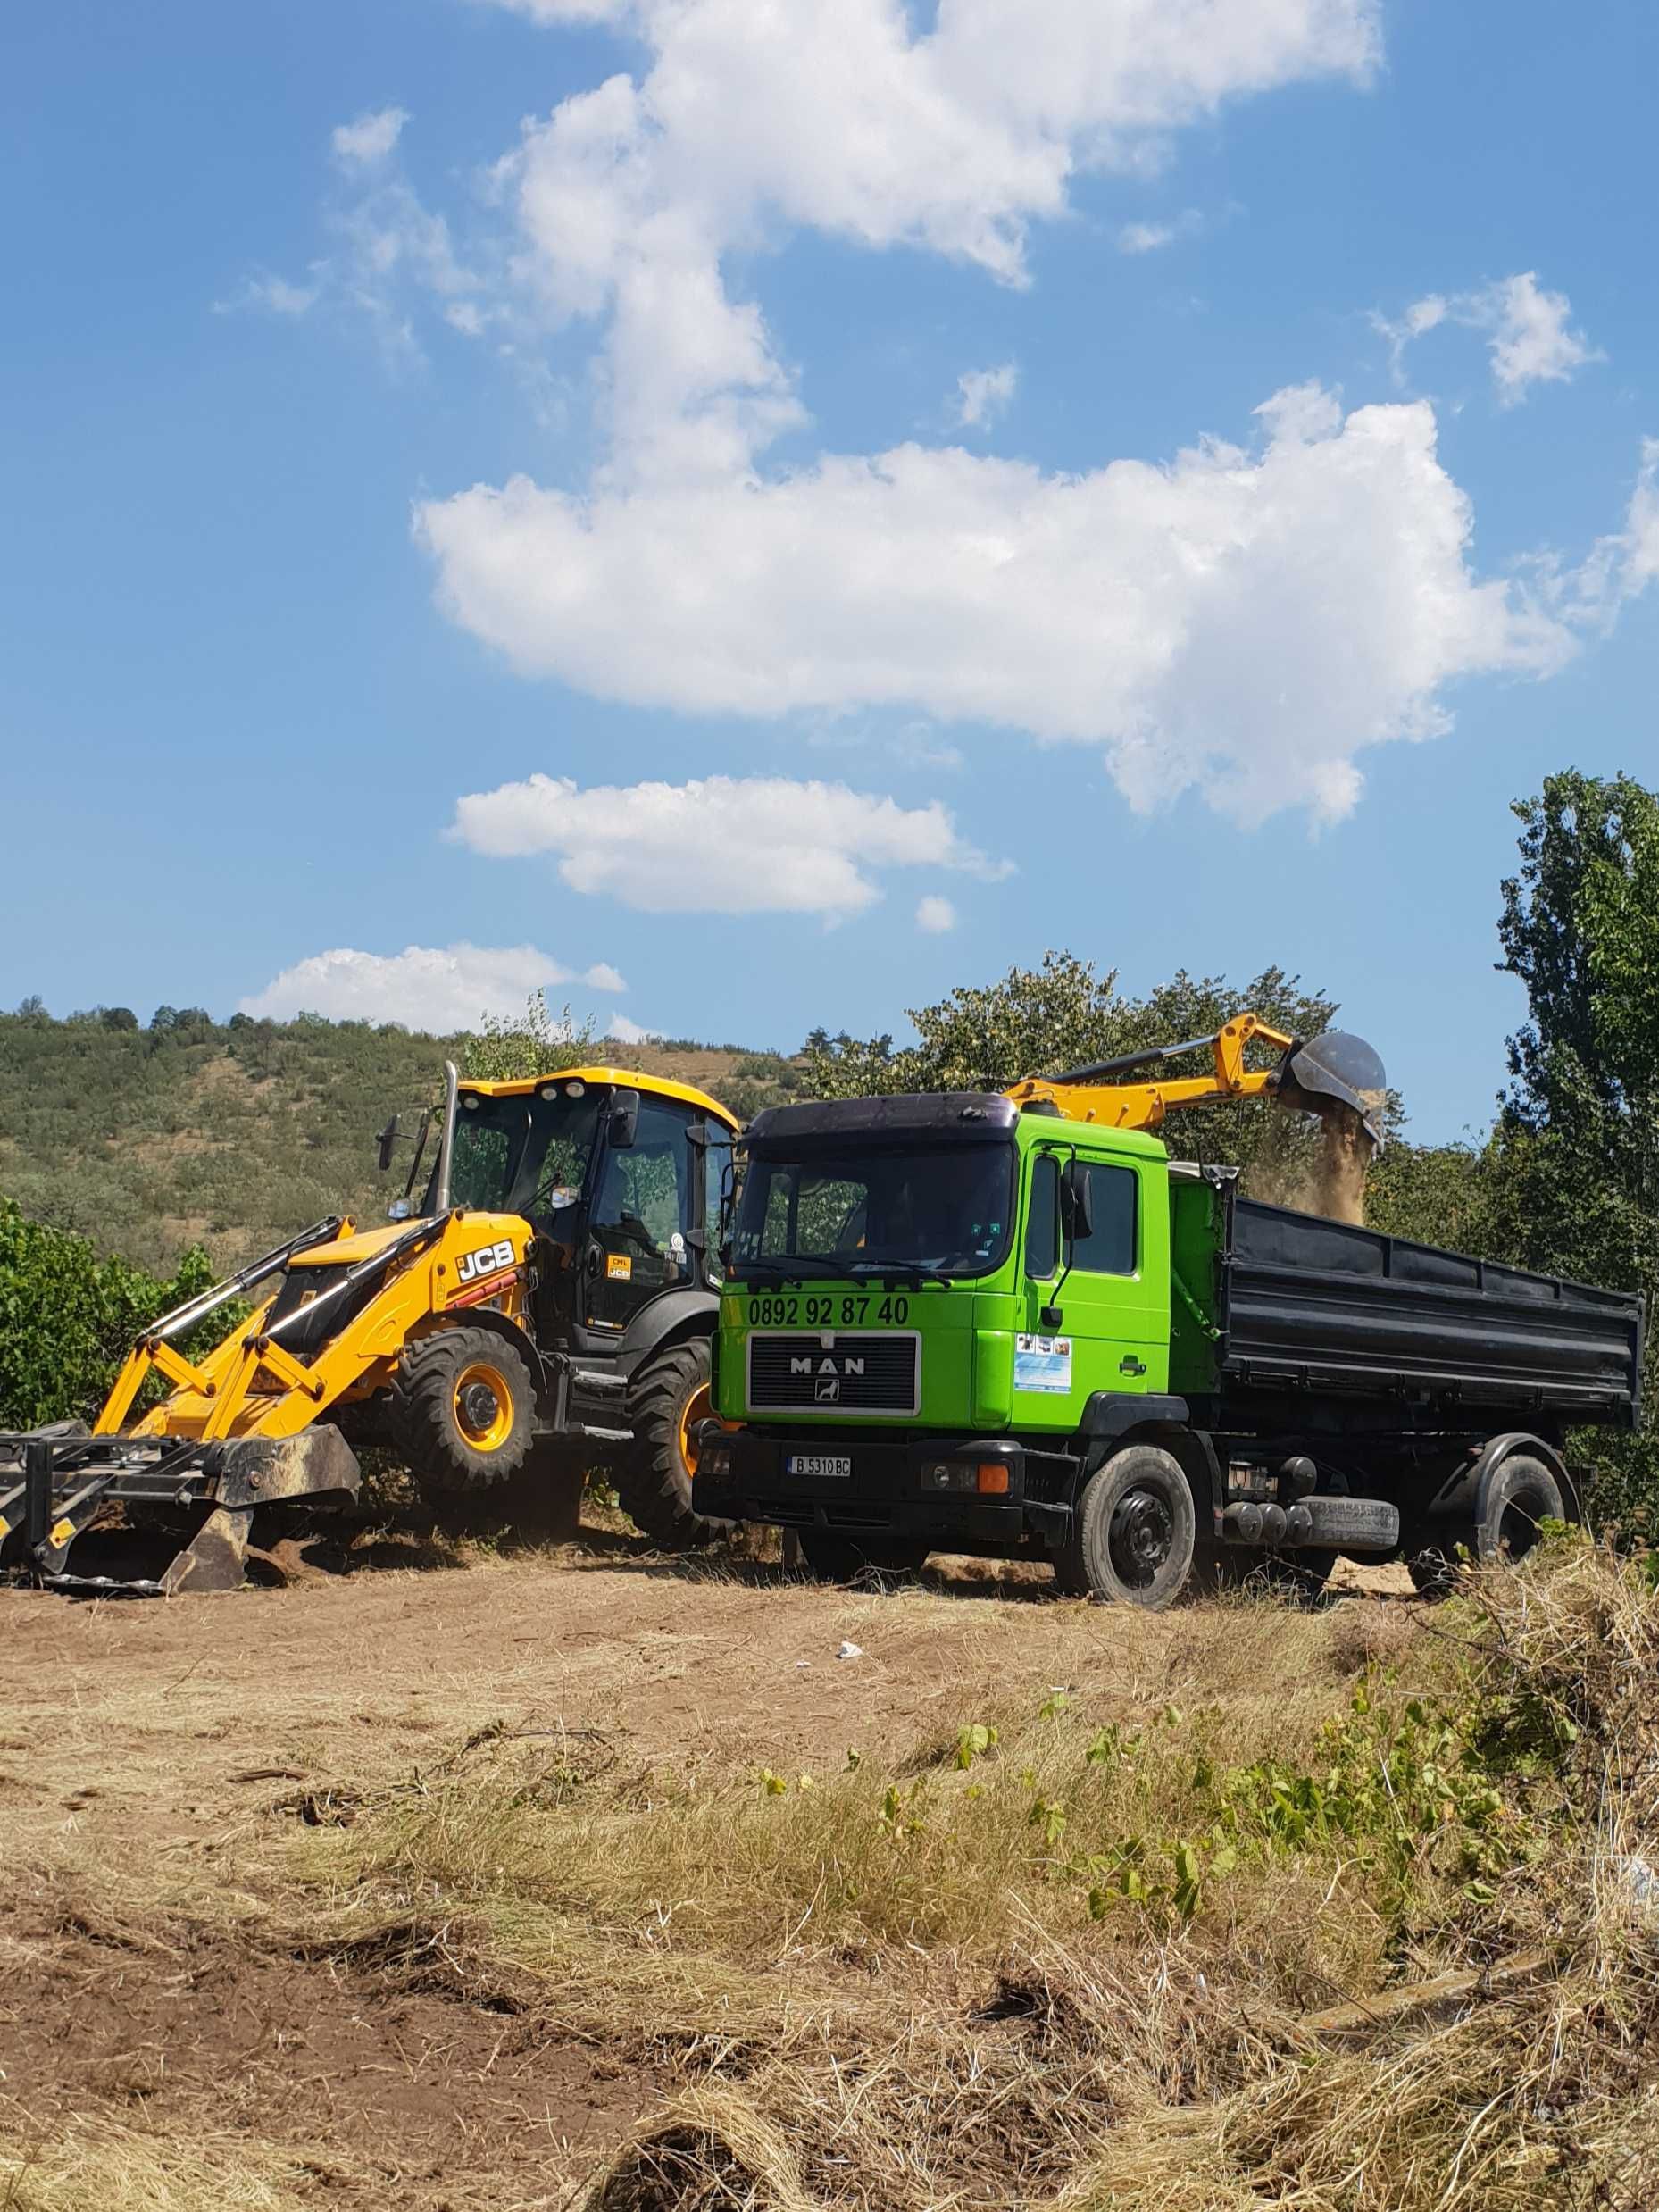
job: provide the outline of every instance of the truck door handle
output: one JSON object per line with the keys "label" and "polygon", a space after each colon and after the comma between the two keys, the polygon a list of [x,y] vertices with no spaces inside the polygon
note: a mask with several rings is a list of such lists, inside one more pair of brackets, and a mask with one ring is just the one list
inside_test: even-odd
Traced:
{"label": "truck door handle", "polygon": [[1120,1373],[1130,1376],[1138,1377],[1147,1373],[1147,1365],[1131,1354],[1126,1356],[1121,1360],[1119,1369]]}

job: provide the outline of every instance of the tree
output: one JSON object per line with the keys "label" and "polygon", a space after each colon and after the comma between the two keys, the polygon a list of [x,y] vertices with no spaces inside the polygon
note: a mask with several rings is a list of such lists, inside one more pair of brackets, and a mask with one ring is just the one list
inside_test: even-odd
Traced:
{"label": "tree", "polygon": [[[1524,982],[1530,1018],[1509,1042],[1510,1087],[1504,1098],[1490,1164],[1494,1241],[1522,1262],[1600,1283],[1659,1294],[1659,795],[1624,774],[1603,780],[1570,770],[1546,779],[1542,792],[1514,806],[1521,824],[1520,872],[1502,884],[1501,967]],[[1646,1430],[1626,1452],[1600,1451],[1602,1501],[1626,1510],[1638,1501],[1659,1505],[1659,1429],[1651,1412]],[[1647,1401],[1652,1407],[1659,1371],[1650,1360]]]}
{"label": "tree", "polygon": [[582,1064],[592,1040],[592,1022],[575,1024],[568,1004],[556,1017],[550,1013],[544,990],[538,989],[529,996],[524,1015],[515,1018],[485,1015],[480,1029],[463,1039],[463,1064],[465,1074],[486,1081],[523,1080]]}

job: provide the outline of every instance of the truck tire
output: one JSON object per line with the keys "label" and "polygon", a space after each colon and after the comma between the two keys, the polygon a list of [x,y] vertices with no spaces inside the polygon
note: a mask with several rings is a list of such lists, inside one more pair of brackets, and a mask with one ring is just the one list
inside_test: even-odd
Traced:
{"label": "truck tire", "polygon": [[1425,1596],[1445,1596],[1455,1586],[1462,1568],[1457,1554],[1460,1546],[1476,1568],[1516,1565],[1537,1543],[1544,1519],[1567,1519],[1566,1508],[1555,1477],[1542,1461],[1522,1452],[1508,1456],[1483,1483],[1476,1512],[1439,1520],[1419,1529],[1420,1547],[1407,1557],[1407,1565],[1415,1587]]}
{"label": "truck tire", "polygon": [[1185,1473],[1171,1454],[1154,1445],[1130,1444],[1109,1459],[1087,1481],[1055,1563],[1056,1580],[1063,1590],[1075,1594],[1084,1590],[1100,1601],[1129,1603],[1148,1610],[1163,1610],[1174,1602],[1188,1581],[1196,1549],[1196,1515],[1191,1488]]}
{"label": "truck tire", "polygon": [[448,1500],[509,1481],[524,1468],[532,1449],[536,1390],[528,1363],[511,1342],[494,1330],[448,1325],[405,1343],[391,1383],[388,1418],[395,1448],[428,1495]]}
{"label": "truck tire", "polygon": [[802,1561],[816,1580],[831,1582],[850,1582],[867,1571],[896,1575],[914,1574],[924,1565],[930,1548],[924,1540],[873,1534],[860,1536],[813,1527],[796,1531]]}
{"label": "truck tire", "polygon": [[692,1426],[713,1412],[709,1393],[710,1356],[707,1339],[695,1337],[653,1356],[636,1373],[629,1400],[632,1442],[621,1449],[615,1476],[620,1501],[642,1532],[668,1549],[692,1548],[710,1542],[729,1525],[696,1515],[691,1506],[691,1486],[696,1461]]}

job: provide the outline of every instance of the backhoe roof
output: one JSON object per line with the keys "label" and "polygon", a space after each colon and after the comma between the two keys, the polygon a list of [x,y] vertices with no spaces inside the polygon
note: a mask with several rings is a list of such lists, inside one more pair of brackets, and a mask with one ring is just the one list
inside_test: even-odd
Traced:
{"label": "backhoe roof", "polygon": [[546,1084],[578,1080],[590,1085],[619,1085],[697,1106],[735,1131],[740,1125],[730,1111],[701,1089],[670,1079],[637,1071],[595,1065],[560,1068],[535,1077],[506,1080],[461,1079],[459,1089],[495,1098],[530,1094]]}

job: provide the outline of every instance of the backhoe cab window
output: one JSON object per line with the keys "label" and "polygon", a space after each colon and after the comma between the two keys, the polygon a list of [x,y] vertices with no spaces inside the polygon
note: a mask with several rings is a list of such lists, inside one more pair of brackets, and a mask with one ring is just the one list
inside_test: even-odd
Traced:
{"label": "backhoe cab window", "polygon": [[549,1101],[535,1094],[493,1098],[463,1092],[458,1106],[451,1172],[451,1203],[484,1210],[513,1213],[533,1219],[554,1214],[580,1198],[605,1096],[589,1089],[575,1099],[563,1093]]}
{"label": "backhoe cab window", "polygon": [[875,1268],[884,1262],[959,1275],[983,1274],[998,1265],[1006,1248],[1014,1193],[1014,1157],[1012,1146],[975,1144],[870,1150],[788,1159],[757,1154],[749,1161],[738,1208],[733,1248],[738,1267],[798,1259]]}

